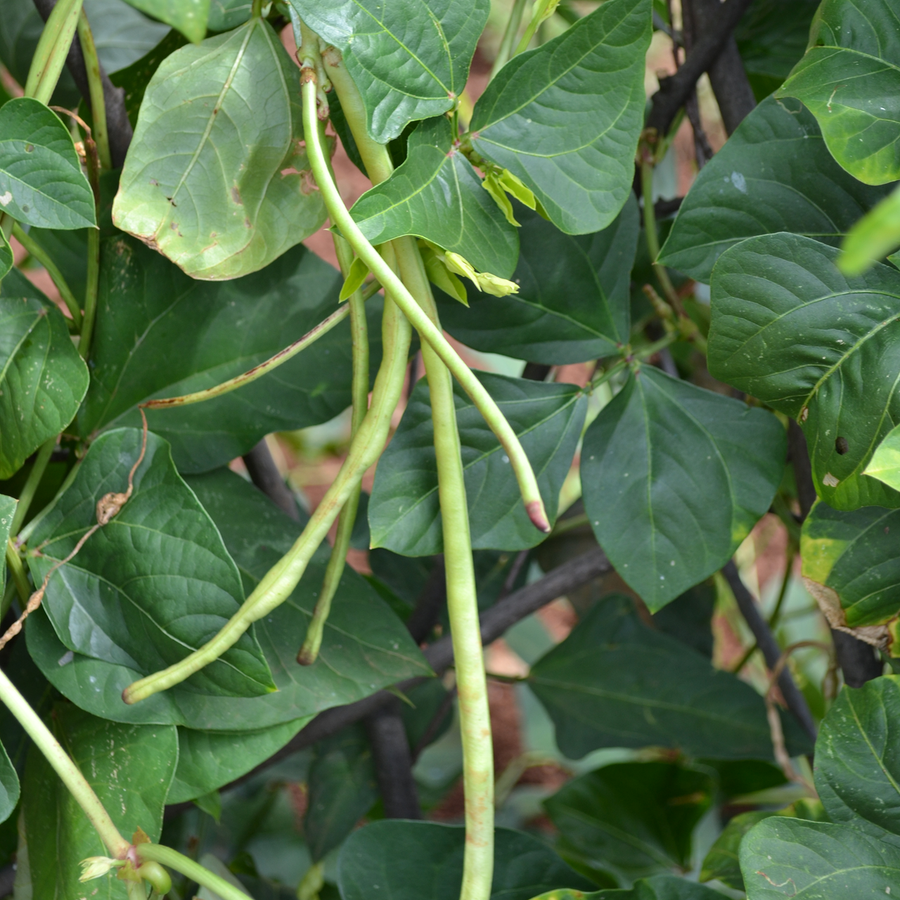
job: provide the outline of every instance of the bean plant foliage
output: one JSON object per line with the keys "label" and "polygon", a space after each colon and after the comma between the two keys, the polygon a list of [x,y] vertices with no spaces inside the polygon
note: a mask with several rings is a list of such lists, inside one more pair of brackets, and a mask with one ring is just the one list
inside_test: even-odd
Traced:
{"label": "bean plant foliage", "polygon": [[[0,581],[0,886],[14,898],[400,900],[683,900],[878,897],[900,892],[900,423],[900,16],[893,0],[725,0],[536,0],[0,0]],[[325,423],[341,445],[317,503],[302,502],[272,461],[273,434],[298,455]],[[482,646],[502,636],[522,663],[517,676],[486,672]],[[574,623],[560,636],[535,610],[563,596]],[[517,712],[516,750],[501,759],[500,705]],[[649,92],[645,78],[673,48],[677,72]],[[719,112],[726,129],[713,156],[704,130]],[[695,175],[684,198],[673,190],[676,163]],[[774,593],[760,573],[774,563],[784,574]],[[349,205],[349,175],[372,186]],[[755,566],[760,534],[777,535]]]}

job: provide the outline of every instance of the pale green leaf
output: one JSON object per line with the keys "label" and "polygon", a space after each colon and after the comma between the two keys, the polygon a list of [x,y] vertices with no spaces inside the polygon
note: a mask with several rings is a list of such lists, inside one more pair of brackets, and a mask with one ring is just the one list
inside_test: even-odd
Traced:
{"label": "pale green leaf", "polygon": [[842,245],[843,253],[838,262],[840,268],[846,275],[858,275],[888,254],[900,247],[900,187],[894,191],[858,222],[853,226]]}
{"label": "pale green leaf", "polygon": [[254,19],[236,30],[178,50],[163,61],[148,85],[113,207],[113,222],[160,251],[193,277],[208,280],[230,279],[258,270],[317,230],[326,217],[321,195],[311,186],[304,145],[296,68],[270,25],[261,19]]}
{"label": "pale green leaf", "polygon": [[194,43],[200,42],[205,36],[210,9],[210,0],[125,0],[129,5],[173,27]]}

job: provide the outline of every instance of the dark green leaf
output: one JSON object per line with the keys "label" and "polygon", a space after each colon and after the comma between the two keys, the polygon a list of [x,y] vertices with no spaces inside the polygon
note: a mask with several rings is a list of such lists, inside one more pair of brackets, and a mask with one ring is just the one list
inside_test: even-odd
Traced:
{"label": "dark green leaf", "polygon": [[[134,494],[118,514],[84,544],[74,559],[50,577],[43,605],[62,642],[72,651],[106,662],[127,666],[146,676],[172,664],[211,639],[239,608],[244,598],[240,575],[211,519],[175,470],[166,443],[150,433],[145,456],[134,477]],[[40,584],[52,565],[68,556],[79,539],[97,522],[96,504],[108,491],[125,491],[129,474],[140,453],[141,432],[124,428],[101,435],[91,446],[72,481],[33,532],[30,546],[40,549],[40,554],[27,557],[36,584]],[[253,697],[274,690],[274,683],[259,646],[249,631],[223,656],[191,677],[191,691]]]}
{"label": "dark green leaf", "polygon": [[[528,682],[555,722],[558,747],[568,758],[577,759],[598,748],[661,746],[680,750],[689,755],[723,759],[772,759],[772,748],[763,699],[752,688],[729,673],[713,669],[709,661],[673,638],[643,626],[628,599],[615,594],[593,607],[568,638],[532,667]],[[789,725],[789,741],[795,741],[796,730]]]}
{"label": "dark green leaf", "polygon": [[632,888],[603,890],[586,894],[579,892],[565,890],[548,892],[533,900],[721,900],[722,894],[684,878],[667,875],[660,875],[647,879],[639,880]]}
{"label": "dark green leaf", "polygon": [[230,30],[244,23],[250,18],[252,10],[252,0],[210,0],[209,7],[208,27],[210,31],[217,32]]}
{"label": "dark green leaf", "polygon": [[326,216],[320,193],[309,186],[296,68],[270,25],[261,19],[253,19],[239,29],[175,51],[160,64],[147,88],[113,208],[113,222],[164,254],[193,277],[208,280],[228,279],[256,271],[317,230]]}
{"label": "dark green leaf", "polygon": [[400,134],[409,122],[443,114],[454,107],[465,86],[473,53],[486,23],[490,5],[488,0],[393,0],[389,5],[373,0],[336,0],[324,4],[315,0],[288,0],[302,20],[325,41],[341,49],[348,70],[361,94],[366,107],[368,132],[378,143],[386,143]]}
{"label": "dark green leaf", "polygon": [[308,805],[304,823],[304,829],[312,860],[318,863],[351,833],[379,796],[372,756],[365,730],[361,725],[355,725],[330,738],[316,744],[308,780]]}
{"label": "dark green leaf", "polygon": [[481,180],[468,160],[453,147],[453,136],[449,122],[444,116],[420,124],[410,136],[406,161],[385,181],[365,193],[352,208],[353,217],[372,244],[380,244],[404,235],[416,235],[463,256],[478,270],[508,278],[515,268],[518,252],[516,229],[505,218],[497,205],[482,187]]}
{"label": "dark green leaf", "polygon": [[707,580],[682,594],[662,609],[653,614],[653,623],[656,628],[669,635],[676,638],[706,657],[712,660],[714,647],[714,638],[712,630],[712,620],[716,606],[716,590],[712,580]]}
{"label": "dark green leaf", "polygon": [[817,118],[828,148],[840,165],[858,179],[868,184],[883,184],[900,179],[900,109],[891,99],[900,94],[900,17],[893,0],[869,0],[865,3],[848,3],[843,0],[824,0],[817,13],[811,30],[809,48],[777,95],[799,98]]}
{"label": "dark green leaf", "polygon": [[[78,423],[80,434],[87,435],[109,424],[140,424],[134,405],[151,397],[175,396],[215,385],[250,369],[304,335],[335,310],[341,282],[340,274],[302,246],[292,249],[261,272],[227,284],[207,284],[190,279],[163,258],[124,236],[103,244],[98,317],[92,353],[92,383]],[[189,407],[147,411],[151,429],[170,441],[179,470],[191,472],[213,469],[250,450],[265,434],[323,423],[350,405],[351,347],[348,323],[342,323],[292,360],[252,384],[217,399]],[[375,297],[369,301],[371,360],[376,366],[380,359],[379,304]]]}
{"label": "dark green leaf", "polygon": [[[121,834],[129,839],[139,827],[155,842],[160,838],[165,798],[175,769],[178,749],[175,727],[124,725],[98,719],[68,705],[56,708],[53,720],[59,739],[93,788]],[[32,747],[24,780],[23,809],[33,899],[80,900],[86,896],[103,900],[125,900],[125,885],[113,875],[93,881],[87,887],[78,883],[79,862],[87,857],[108,854],[89,821],[65,786],[36,747]]]}
{"label": "dark green leaf", "polygon": [[[370,900],[374,884],[378,886],[378,895],[385,900],[453,900],[458,897],[461,882],[465,833],[463,828],[433,823],[385,820],[356,831],[345,844],[338,862],[338,882],[343,900]],[[523,833],[501,828],[496,830],[494,866],[491,900],[529,900],[537,894],[552,888],[590,889],[590,883],[569,868],[541,840]]]}
{"label": "dark green leaf", "polygon": [[536,213],[521,206],[516,206],[521,251],[513,279],[519,286],[519,292],[502,297],[486,296],[472,287],[468,291],[469,310],[438,295],[442,324],[455,338],[478,351],[499,353],[544,364],[560,364],[591,360],[616,353],[618,345],[629,341],[629,277],[639,231],[639,216],[636,201],[631,196],[612,225],[594,235],[568,236]]}
{"label": "dark green leaf", "polygon": [[772,414],[675,379],[652,367],[642,366],[593,422],[585,435],[581,466],[585,506],[597,539],[619,573],[654,612],[723,566],[769,506],[782,477],[786,445],[783,427]]}
{"label": "dark green leaf", "polygon": [[509,170],[531,189],[557,227],[570,234],[596,232],[608,226],[619,212],[630,191],[634,174],[634,156],[643,122],[645,54],[652,34],[650,0],[609,0],[558,37],[535,50],[518,55],[504,67],[478,100],[470,127],[472,145],[481,156]]}
{"label": "dark green leaf", "polygon": [[210,7],[210,0],[125,0],[129,5],[175,28],[196,44],[205,37]]}
{"label": "dark green leaf", "polygon": [[795,0],[786,4],[779,0],[756,0],[742,17],[734,32],[743,65],[758,100],[762,99],[780,86],[807,48],[811,20],[819,4],[819,0]]}
{"label": "dark green leaf", "polygon": [[245,774],[282,748],[310,719],[306,717],[256,731],[225,732],[217,731],[199,731],[188,728],[178,728],[178,764],[167,799],[168,805],[195,799],[216,790]]}
{"label": "dark green leaf", "polygon": [[719,153],[700,172],[681,208],[660,254],[661,262],[707,284],[714,264],[723,251],[743,239],[763,234],[787,231],[804,234],[836,247],[855,222],[883,198],[887,190],[863,185],[844,171],[827,150],[814,116],[795,100],[767,99],[746,117]]}
{"label": "dark green leaf", "polygon": [[8,101],[0,110],[0,209],[22,223],[48,228],[72,229],[96,225],[93,193],[82,169],[71,135],[55,113],[35,99],[22,97]]}
{"label": "dark green leaf", "polygon": [[840,898],[871,900],[887,896],[900,885],[900,849],[895,845],[868,835],[849,826],[810,822],[773,816],[768,818],[754,827],[741,843],[741,867],[749,900],[784,900],[787,896],[802,900],[830,900]]}
{"label": "dark green leaf", "polygon": [[816,747],[816,786],[823,804],[831,820],[837,824],[851,825],[877,838],[885,831],[900,835],[900,743],[897,736],[900,719],[900,677],[885,676],[869,682],[859,689],[844,688],[823,721]]}
{"label": "dark green leaf", "polygon": [[568,783],[544,803],[548,815],[561,835],[559,849],[565,858],[612,872],[624,883],[655,874],[691,869],[692,833],[711,804],[714,783],[709,774],[666,761],[613,764],[582,776]]}
{"label": "dark green leaf", "polygon": [[820,603],[825,603],[837,618],[834,623],[854,628],[886,625],[900,613],[900,557],[897,553],[896,535],[900,528],[900,511],[876,507],[864,507],[851,511],[837,511],[820,501],[814,505],[803,525],[801,542],[804,579]]}
{"label": "dark green leaf", "polygon": [[731,889],[741,891],[745,889],[739,861],[739,851],[742,840],[754,825],[774,814],[767,811],[752,811],[739,814],[729,821],[704,858],[700,875],[700,881],[709,881],[715,879]]}
{"label": "dark green leaf", "polygon": [[[117,72],[130,65],[147,53],[165,37],[169,29],[159,22],[152,21],[136,9],[123,6],[121,0],[84,0],[83,8],[88,17],[101,63],[108,74]],[[72,105],[76,106],[79,100],[75,100]],[[196,0],[187,0],[190,4]]]}
{"label": "dark green leaf", "polygon": [[[254,625],[257,638],[274,677],[277,692],[254,698],[212,697],[177,687],[129,707],[121,702],[120,694],[140,673],[125,665],[113,665],[78,654],[70,655],[56,637],[41,609],[31,617],[26,633],[29,651],[45,675],[61,692],[90,712],[115,720],[172,723],[199,730],[226,731],[257,731],[363,698],[381,688],[407,678],[429,674],[429,669],[406,630],[359,574],[345,569],[326,628],[317,664],[308,668],[299,666],[295,660],[322,583],[329,551],[321,547],[293,595],[272,613]],[[190,485],[221,532],[225,544],[241,571],[247,594],[295,541],[301,527],[272,504],[262,493],[235,474],[223,470],[190,479]]]}
{"label": "dark green leaf", "polygon": [[846,277],[836,268],[837,250],[799,235],[781,234],[748,239],[723,253],[712,275],[712,322],[709,338],[709,370],[715,377],[753,395],[800,422],[807,437],[814,479],[819,496],[837,510],[869,505],[900,506],[900,493],[862,474],[876,446],[900,417],[900,395],[896,391],[896,373],[900,367],[900,322],[897,311],[900,294],[900,273],[889,265],[877,265],[860,277]]}
{"label": "dark green leaf", "polygon": [[[380,460],[369,504],[369,519],[373,545],[414,557],[442,552],[442,535],[430,399],[424,379],[416,386],[397,431]],[[550,521],[555,521],[559,493],[570,466],[584,418],[586,401],[581,391],[572,385],[547,384],[484,373],[477,374],[520,438],[535,471]],[[518,550],[537,545],[543,538],[527,517],[515,477],[502,448],[481,415],[458,386],[454,385],[473,548]]]}
{"label": "dark green leaf", "polygon": [[41,444],[62,431],[73,419],[88,388],[89,377],[88,370],[72,343],[64,318],[57,308],[17,270],[11,270],[0,284],[0,478],[9,478]]}

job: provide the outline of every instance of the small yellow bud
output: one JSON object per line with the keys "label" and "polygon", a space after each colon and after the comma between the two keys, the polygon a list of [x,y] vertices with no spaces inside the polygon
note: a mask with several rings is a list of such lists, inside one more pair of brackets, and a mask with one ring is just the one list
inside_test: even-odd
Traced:
{"label": "small yellow bud", "polygon": [[84,882],[98,878],[106,874],[112,869],[121,865],[123,861],[100,856],[95,856],[81,861],[82,872],[79,881]]}

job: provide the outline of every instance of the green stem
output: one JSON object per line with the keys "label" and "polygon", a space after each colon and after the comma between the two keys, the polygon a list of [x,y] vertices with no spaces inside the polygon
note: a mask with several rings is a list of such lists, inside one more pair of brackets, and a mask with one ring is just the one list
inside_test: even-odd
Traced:
{"label": "green stem", "polygon": [[[8,539],[6,550],[6,557],[7,565],[12,575],[16,590],[23,605],[27,603],[31,593],[31,589],[29,585],[22,561],[16,548],[11,539]],[[3,610],[4,615],[7,610]]]}
{"label": "green stem", "polygon": [[640,166],[645,232],[651,263],[668,302],[679,316],[685,315],[681,302],[664,266],[660,265],[657,261],[660,248],[652,196],[652,181],[654,166],[646,150]]}
{"label": "green stem", "polygon": [[151,843],[135,844],[134,851],[141,861],[151,860],[176,871],[217,895],[223,900],[252,900],[249,895],[193,860],[168,847]]}
{"label": "green stem", "polygon": [[82,809],[112,857],[119,859],[124,859],[131,845],[120,834],[93,789],[50,731],[6,675],[0,670],[0,698],[57,773],[70,793]]}
{"label": "green stem", "polygon": [[[472,401],[505,451],[516,477],[530,520],[539,530],[549,534],[550,526],[531,465],[515,433],[485,388],[451,346],[438,328],[418,305],[401,280],[387,265],[361,231],[345,206],[336,185],[330,176],[321,143],[317,140],[315,98],[316,91],[315,72],[314,68],[303,68],[301,72],[305,133],[310,165],[331,220],[391,295],[406,317],[425,342],[432,347]],[[336,77],[332,73],[331,81],[337,87]],[[376,177],[369,168],[370,177]]]}
{"label": "green stem", "polygon": [[[339,516],[337,531],[320,593],[302,646],[297,658],[301,665],[310,665],[315,662],[322,642],[324,627],[330,612],[331,604],[342,577],[359,504],[362,485],[358,484],[348,498]],[[351,439],[358,432],[367,411],[369,384],[369,355],[368,334],[364,303],[361,293],[358,289],[350,298],[352,345],[352,400]],[[334,234],[334,244],[342,274],[347,278],[353,258],[352,250],[343,238]]]}
{"label": "green stem", "polygon": [[10,529],[11,535],[17,535],[25,519],[37,489],[43,476],[57,442],[57,438],[55,436],[43,444],[39,450],[27,479],[21,491]]}
{"label": "green stem", "polygon": [[10,580],[6,585],[0,600],[0,619],[5,617],[12,605],[13,600],[17,593],[16,585],[14,580]]}
{"label": "green stem", "polygon": [[253,368],[218,385],[185,395],[148,401],[141,405],[145,408],[164,408],[189,405],[212,399],[249,384],[288,361],[326,334],[351,314],[350,304],[344,304],[335,312],[317,325],[300,339]]}
{"label": "green stem", "polygon": [[[461,897],[465,900],[485,900],[490,895],[493,863],[493,761],[489,711],[482,653],[465,486],[452,383],[448,369],[434,348],[426,344],[422,350],[431,401],[438,476],[449,614],[456,663],[464,763],[466,839]],[[393,168],[385,147],[370,140],[365,125],[365,113],[356,88],[341,65],[331,66],[328,71],[369,175],[376,184],[389,177]],[[438,314],[420,254],[413,238],[405,237],[394,242],[400,276],[430,322],[439,330]]]}
{"label": "green stem", "polygon": [[388,438],[392,414],[400,398],[405,379],[408,352],[411,335],[409,325],[389,295],[385,302],[382,330],[383,358],[374,386],[371,405],[338,475],[292,548],[263,578],[235,615],[211,641],[176,664],[133,683],[122,694],[126,703],[134,703],[181,682],[220,656],[236,642],[252,623],[266,615],[287,599],[299,581],[309,562],[364,473],[379,458]]}
{"label": "green stem", "polygon": [[25,96],[32,97],[44,104],[48,104],[57,84],[75,34],[82,5],[82,0],[59,0],[51,13],[41,34],[29,71],[24,90]]}
{"label": "green stem", "polygon": [[13,236],[34,259],[44,267],[60,294],[75,324],[76,329],[80,331],[82,320],[82,314],[74,294],[65,279],[63,275],[50,256],[39,243],[15,221],[12,230]]}
{"label": "green stem", "polygon": [[100,64],[94,40],[86,14],[82,9],[79,15],[77,29],[85,64],[88,83],[92,120],[91,134],[96,145],[101,166],[105,169],[111,169],[112,165],[107,124],[104,92],[100,72]]}
{"label": "green stem", "polygon": [[[466,838],[460,900],[487,900],[491,893],[494,837],[494,781],[491,727],[479,621],[466,492],[452,381],[448,369],[433,347],[425,344],[422,351],[431,402],[442,527],[448,611],[456,670],[459,704],[459,716],[463,753]],[[402,238],[395,242],[400,275],[431,320],[437,321],[437,312],[419,251],[411,238]]]}
{"label": "green stem", "polygon": [[527,0],[515,0],[503,34],[496,58],[491,70],[490,79],[492,80],[511,57],[513,44],[519,29]]}
{"label": "green stem", "polygon": [[87,263],[87,273],[85,293],[85,306],[79,346],[79,353],[85,361],[89,358],[97,307],[99,279],[99,265],[100,241],[99,230],[95,228],[88,228],[87,233],[88,252]]}

